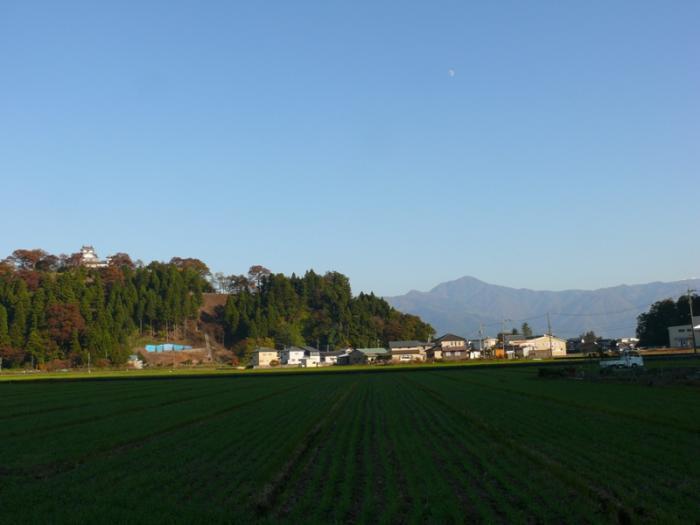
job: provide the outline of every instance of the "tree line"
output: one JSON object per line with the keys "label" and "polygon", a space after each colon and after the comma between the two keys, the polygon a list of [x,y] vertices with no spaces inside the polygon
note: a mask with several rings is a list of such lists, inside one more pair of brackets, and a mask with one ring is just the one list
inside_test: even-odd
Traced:
{"label": "tree line", "polygon": [[223,334],[223,344],[245,360],[255,346],[312,345],[324,349],[329,348],[384,346],[391,340],[411,339],[426,340],[434,335],[433,328],[416,316],[401,313],[373,294],[352,295],[349,279],[340,273],[330,272],[323,275],[308,270],[303,276],[276,274],[260,265],[252,266],[247,275],[212,274],[204,263],[198,259],[174,257],[167,263],[155,262],[145,265],[124,253],[110,257],[108,265],[101,268],[85,268],[79,255],[58,256],[36,250],[17,250],[0,262],[0,357],[4,366],[34,366],[59,361],[72,365],[125,362],[138,336],[186,339],[195,335],[204,293],[217,290],[229,294],[225,306],[217,310],[214,321]]}
{"label": "tree line", "polygon": [[[669,346],[668,326],[688,325],[691,323],[690,316],[690,306],[688,296],[684,295],[675,300],[670,298],[653,303],[648,311],[639,315],[637,319],[638,323],[636,332],[640,342],[640,346]],[[693,305],[693,311],[694,315],[700,315],[700,296],[693,294],[691,298]]]}

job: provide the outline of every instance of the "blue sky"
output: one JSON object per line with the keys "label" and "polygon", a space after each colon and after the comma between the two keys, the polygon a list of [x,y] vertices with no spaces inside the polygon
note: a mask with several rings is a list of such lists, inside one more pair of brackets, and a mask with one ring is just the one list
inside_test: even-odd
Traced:
{"label": "blue sky", "polygon": [[0,193],[5,226],[0,235],[0,257],[19,247],[69,253],[90,242],[103,255],[123,250],[146,261],[181,256],[201,257],[213,270],[239,274],[255,263],[283,273],[334,270],[349,274],[354,288],[391,296],[469,274],[497,284],[544,289],[591,288],[623,283],[681,279],[699,275],[700,129],[700,3],[694,1],[488,2],[111,2],[39,2],[5,0],[0,6]]}

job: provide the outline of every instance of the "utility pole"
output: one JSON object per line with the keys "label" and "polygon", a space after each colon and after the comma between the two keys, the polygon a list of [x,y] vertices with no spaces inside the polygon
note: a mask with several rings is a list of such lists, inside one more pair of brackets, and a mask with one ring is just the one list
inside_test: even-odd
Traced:
{"label": "utility pole", "polygon": [[505,325],[506,321],[512,322],[512,319],[503,319],[502,322],[502,330],[501,335],[502,339],[503,357],[507,357],[506,350],[506,342],[505,338],[506,336],[505,329]]}
{"label": "utility pole", "polygon": [[91,355],[88,351],[87,358],[88,356],[88,372],[90,375],[91,371]]}
{"label": "utility pole", "polygon": [[483,354],[483,323],[480,323],[479,332],[479,348],[480,354]]}
{"label": "utility pole", "polygon": [[552,331],[551,326],[550,315],[548,311],[547,313],[548,333],[549,342],[550,356],[551,357],[553,357],[552,340]]}
{"label": "utility pole", "polygon": [[502,342],[502,346],[504,354],[505,356],[505,319],[503,319],[502,322],[502,329],[501,334]]}
{"label": "utility pole", "polygon": [[694,354],[697,354],[697,344],[695,332],[695,328],[693,318],[693,304],[692,294],[697,290],[689,289],[687,292],[688,296],[690,319],[691,330],[693,345],[693,350]]}

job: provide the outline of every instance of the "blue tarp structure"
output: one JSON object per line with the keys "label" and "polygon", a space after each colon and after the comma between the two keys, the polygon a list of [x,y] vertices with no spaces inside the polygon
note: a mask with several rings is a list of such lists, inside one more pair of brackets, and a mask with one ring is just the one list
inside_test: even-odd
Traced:
{"label": "blue tarp structure", "polygon": [[151,345],[145,345],[145,350],[148,352],[178,351],[191,349],[192,347],[187,345],[183,345],[170,343],[163,343],[165,344]]}

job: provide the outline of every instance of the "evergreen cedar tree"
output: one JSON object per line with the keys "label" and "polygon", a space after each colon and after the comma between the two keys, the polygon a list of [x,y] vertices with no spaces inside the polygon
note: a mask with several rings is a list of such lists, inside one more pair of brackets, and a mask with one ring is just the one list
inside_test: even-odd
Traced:
{"label": "evergreen cedar tree", "polygon": [[[688,295],[683,295],[675,301],[668,299],[658,301],[652,304],[648,312],[638,315],[637,336],[640,340],[640,346],[669,346],[668,326],[690,325],[690,313]],[[694,315],[700,315],[700,296],[692,295]]]}
{"label": "evergreen cedar tree", "polygon": [[[54,256],[42,250],[17,250],[0,264],[0,354],[4,366],[19,366],[65,360],[73,364],[84,364],[89,356],[93,362],[124,363],[131,352],[131,342],[138,334],[150,334],[163,338],[196,325],[204,293],[213,291],[209,269],[198,259],[175,257],[168,263],[154,262],[145,267],[122,252],[111,258],[108,267],[91,269],[80,266],[80,254]],[[369,293],[352,297],[348,278],[336,272],[319,275],[310,270],[302,277],[274,274],[262,266],[253,266],[247,275],[224,276],[218,284],[231,294],[224,307],[218,310],[216,319],[224,334],[224,343],[245,359],[255,346],[318,344],[323,349],[330,347],[386,345],[389,340],[408,339],[426,340],[434,334],[433,328],[416,316],[400,313],[382,299]]]}

